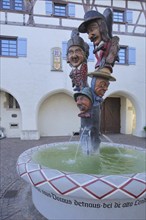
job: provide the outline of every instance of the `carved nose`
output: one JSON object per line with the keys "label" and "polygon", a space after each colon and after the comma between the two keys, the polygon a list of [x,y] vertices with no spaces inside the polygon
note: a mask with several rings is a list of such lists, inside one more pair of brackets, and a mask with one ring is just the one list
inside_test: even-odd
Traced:
{"label": "carved nose", "polygon": [[72,57],[76,57],[77,56],[76,52],[73,52]]}
{"label": "carved nose", "polygon": [[77,105],[80,105],[81,102],[79,101],[81,100],[77,100],[76,104],[77,102]]}
{"label": "carved nose", "polygon": [[92,33],[88,33],[88,39],[92,39],[93,38],[93,34]]}

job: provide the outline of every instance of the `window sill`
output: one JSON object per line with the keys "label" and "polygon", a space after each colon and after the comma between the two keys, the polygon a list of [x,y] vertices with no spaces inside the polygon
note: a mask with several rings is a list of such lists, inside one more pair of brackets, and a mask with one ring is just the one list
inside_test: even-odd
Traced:
{"label": "window sill", "polygon": [[63,72],[63,70],[53,70],[55,69],[51,70],[53,72]]}
{"label": "window sill", "polygon": [[0,55],[0,57],[5,58],[18,58],[18,56],[6,56]]}

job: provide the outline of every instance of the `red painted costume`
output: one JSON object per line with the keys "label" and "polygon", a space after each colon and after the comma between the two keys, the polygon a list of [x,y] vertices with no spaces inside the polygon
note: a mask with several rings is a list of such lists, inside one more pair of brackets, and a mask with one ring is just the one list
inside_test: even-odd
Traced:
{"label": "red painted costume", "polygon": [[70,75],[69,75],[72,80],[72,87],[76,87],[74,89],[74,91],[79,91],[83,88],[87,86],[88,86],[87,81],[87,73],[88,69],[87,66],[87,62],[86,64],[85,62],[81,64],[78,68],[74,68],[71,72]]}
{"label": "red painted costume", "polygon": [[72,31],[71,38],[67,44],[67,62],[69,63],[72,68],[72,69],[69,75],[72,81],[72,87],[74,87],[73,91],[79,91],[83,89],[84,87],[88,86],[87,79],[87,71],[88,73],[87,61],[89,54],[89,46],[79,35],[79,33],[77,29],[75,29]]}
{"label": "red painted costume", "polygon": [[112,74],[112,67],[113,67],[116,60],[118,61],[118,56],[119,46],[118,42],[119,44],[119,39],[116,35],[115,37],[111,37],[113,38],[107,41],[108,42],[104,42],[102,41],[94,50],[95,56],[97,60],[97,62],[95,66],[95,69],[100,69],[104,67],[108,68]]}

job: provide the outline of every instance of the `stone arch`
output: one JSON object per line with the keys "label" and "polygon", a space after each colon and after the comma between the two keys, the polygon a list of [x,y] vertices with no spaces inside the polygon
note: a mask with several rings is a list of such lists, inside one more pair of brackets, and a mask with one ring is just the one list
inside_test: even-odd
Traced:
{"label": "stone arch", "polygon": [[38,102],[36,109],[36,114],[38,114],[39,109],[41,105],[44,101],[47,97],[48,98],[53,95],[59,93],[65,93],[72,97],[73,97],[73,93],[68,90],[62,89],[56,89],[58,90],[54,90],[43,95]]}
{"label": "stone arch", "polygon": [[[121,100],[121,133],[128,134],[132,134],[138,136],[140,136],[140,129],[139,127],[142,122],[142,110],[140,106],[140,104],[138,98],[133,94],[129,92],[125,91],[117,90],[107,96],[109,97],[119,97]],[[133,122],[131,121],[129,120],[133,120]],[[133,117],[132,115],[133,113]],[[131,129],[130,127],[131,125]]]}
{"label": "stone arch", "polygon": [[[4,128],[4,132],[6,137],[10,138],[17,137],[17,138],[21,136],[22,122],[22,118],[21,107],[19,101],[14,93],[6,89],[1,88],[0,93],[1,116],[0,120],[1,122],[1,127]],[[9,104],[9,95],[11,95],[11,98],[12,102],[10,106]],[[19,106],[17,104],[18,102]]]}
{"label": "stone arch", "polygon": [[43,96],[40,100],[37,107],[38,129],[41,137],[42,136],[70,136],[75,132],[79,132],[80,126],[80,120],[77,115],[78,115],[78,109],[75,102],[73,98],[73,93],[70,92],[66,90],[62,89],[63,90],[56,90]]}

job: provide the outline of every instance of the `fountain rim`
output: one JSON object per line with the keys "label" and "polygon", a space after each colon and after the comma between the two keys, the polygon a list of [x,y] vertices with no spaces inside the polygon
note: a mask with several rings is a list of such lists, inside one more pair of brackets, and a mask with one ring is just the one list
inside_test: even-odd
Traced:
{"label": "fountain rim", "polygon": [[[32,155],[38,151],[41,151],[50,147],[53,147],[64,144],[70,144],[79,143],[76,141],[69,142],[71,143],[65,142],[59,142],[41,145],[31,148],[25,151],[18,157],[17,164],[17,171],[19,176],[29,183],[34,187],[43,193],[44,191],[51,192],[57,194],[61,196],[67,196],[76,197],[84,199],[97,199],[99,200],[110,199],[112,200],[116,198],[120,192],[122,195],[122,199],[125,198],[137,199],[141,197],[146,194],[146,172],[129,174],[125,174],[101,175],[89,174],[70,172],[62,171],[55,169],[49,168],[41,165],[37,163],[32,160]],[[124,144],[101,142],[105,145],[126,148],[146,152],[144,148]],[[104,190],[100,196],[93,192],[92,187],[100,188],[96,191]],[[136,186],[137,188],[139,184],[141,189],[136,195],[134,192]],[[115,184],[115,181],[120,182]],[[80,196],[79,191],[82,191]],[[84,181],[80,180],[84,178]]]}
{"label": "fountain rim", "polygon": [[[54,142],[47,144],[40,145],[30,148],[22,153],[18,158],[17,163],[18,166],[19,159],[24,156],[26,159],[27,155],[29,159],[26,163],[28,163],[32,162],[32,164],[39,164],[41,168],[53,170],[58,170],[54,168],[50,168],[46,166],[40,164],[34,161],[31,156],[33,154],[40,151],[46,150],[47,148],[58,147],[58,145],[69,144],[77,144],[80,142],[78,141],[65,142],[67,141],[63,142]],[[104,146],[113,147],[126,148],[133,150],[141,151],[146,153],[146,149],[132,145],[124,144],[105,142],[101,142]],[[82,175],[95,176],[99,177],[104,176],[125,176],[137,174],[139,173],[117,174],[89,174],[74,172],[70,172],[62,170],[60,171],[67,174],[70,173],[74,174],[74,173]],[[146,171],[144,172],[140,172],[142,173],[146,173]]]}
{"label": "fountain rim", "polygon": [[[46,150],[47,148],[58,147],[58,145],[69,144],[67,145],[72,144],[79,144],[79,142],[77,141],[73,141],[69,142],[55,142],[47,144],[40,145],[30,148],[26,150],[22,153],[20,155],[18,158],[17,162],[20,160],[18,159],[24,156],[28,155],[28,157],[33,153],[37,153],[35,152]],[[146,148],[145,150],[144,148],[132,145],[125,144],[121,144],[112,142],[113,143],[107,142],[101,142],[101,144],[103,144],[105,146],[111,147],[115,147],[127,149],[127,148],[132,150],[143,151],[141,152],[146,152]],[[49,169],[53,169],[54,168],[50,168],[43,165],[41,165],[41,167],[45,167]],[[37,162],[33,161],[34,164],[38,164]],[[90,175],[95,175],[97,176],[99,175],[93,174]],[[66,171],[61,171],[64,172],[69,173]],[[118,175],[116,174],[111,174],[114,175]],[[79,173],[82,174],[84,173]],[[123,175],[125,174],[120,174]],[[73,171],[72,173],[74,173]],[[91,174],[87,174],[89,175]],[[126,175],[128,175],[127,173]],[[101,176],[100,174],[99,176]]]}

